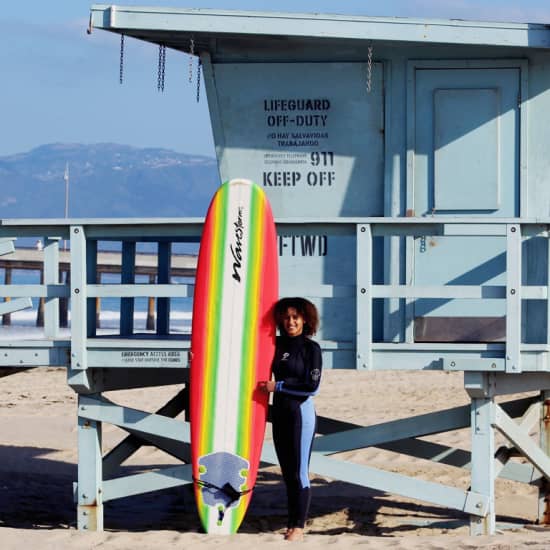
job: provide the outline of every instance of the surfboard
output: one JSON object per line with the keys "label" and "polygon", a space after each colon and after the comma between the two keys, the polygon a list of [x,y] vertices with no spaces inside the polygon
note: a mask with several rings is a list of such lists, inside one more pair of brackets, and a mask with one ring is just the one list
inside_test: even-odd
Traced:
{"label": "surfboard", "polygon": [[275,226],[267,197],[261,188],[247,180],[233,180],[222,185],[215,194],[208,209],[200,244],[193,303],[191,350],[190,391],[191,454],[195,498],[201,522],[206,533],[227,534],[235,533],[241,524],[250,501],[256,480],[267,418],[268,394],[259,390],[258,383],[271,378],[271,364],[275,347],[275,327],[272,311],[278,296],[278,261]]}

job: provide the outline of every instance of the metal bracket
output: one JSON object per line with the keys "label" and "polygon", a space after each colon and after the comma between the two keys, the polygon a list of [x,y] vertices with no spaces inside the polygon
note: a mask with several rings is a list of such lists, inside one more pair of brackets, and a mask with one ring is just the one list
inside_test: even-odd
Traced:
{"label": "metal bracket", "polygon": [[495,384],[494,376],[492,373],[480,372],[472,372],[464,371],[464,387],[469,396],[473,399],[488,398],[494,396]]}
{"label": "metal bracket", "polygon": [[482,517],[486,515],[488,511],[489,503],[489,499],[485,496],[475,492],[467,491],[466,494],[466,499],[464,505],[464,510],[473,515],[477,515]]}

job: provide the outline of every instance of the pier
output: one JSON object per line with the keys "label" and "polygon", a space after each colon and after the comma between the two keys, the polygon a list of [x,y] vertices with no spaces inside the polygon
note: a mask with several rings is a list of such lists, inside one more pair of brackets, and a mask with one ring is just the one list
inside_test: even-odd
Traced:
{"label": "pier", "polygon": [[[15,248],[8,258],[0,256],[0,270],[4,270],[4,285],[12,285],[13,270],[33,271],[39,273],[40,284],[44,283],[44,251],[36,248]],[[104,274],[115,274],[120,275],[122,271],[122,252],[102,250],[98,252],[97,276],[100,283]],[[147,276],[150,284],[154,284],[158,275],[158,254],[141,252],[135,254],[135,276]],[[196,256],[190,255],[175,254],[171,256],[170,275],[176,277],[193,278],[196,270]],[[70,251],[62,248],[59,252],[59,281],[70,285]],[[155,299],[148,296],[148,307],[146,325],[147,330],[155,330]],[[68,302],[66,298],[61,298],[59,302],[60,327],[68,327]],[[40,327],[44,325],[44,310],[45,298],[40,298],[37,312],[36,325]],[[96,312],[97,326],[100,327],[101,309],[101,299],[96,298]],[[4,313],[2,317],[2,325],[8,327],[11,323],[11,313]],[[4,301],[9,302],[12,297],[5,297]]]}

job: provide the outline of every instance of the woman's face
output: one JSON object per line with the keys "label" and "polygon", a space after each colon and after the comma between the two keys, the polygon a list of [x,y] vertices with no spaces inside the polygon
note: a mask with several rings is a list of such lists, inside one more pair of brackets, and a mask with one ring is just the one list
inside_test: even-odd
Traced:
{"label": "woman's face", "polygon": [[304,325],[304,319],[302,315],[293,307],[289,307],[286,312],[283,318],[283,326],[285,331],[287,335],[292,337],[297,336],[302,334]]}

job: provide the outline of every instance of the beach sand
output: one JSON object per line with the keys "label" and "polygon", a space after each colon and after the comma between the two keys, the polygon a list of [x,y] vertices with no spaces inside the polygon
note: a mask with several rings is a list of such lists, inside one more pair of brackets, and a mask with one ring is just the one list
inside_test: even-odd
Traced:
{"label": "beach sand", "polygon": [[[482,548],[503,550],[515,548],[550,549],[550,528],[535,525],[537,514],[537,489],[527,485],[500,479],[496,482],[497,535],[489,537],[469,537],[469,517],[456,511],[312,475],[313,499],[306,537],[302,543],[285,542],[282,537],[285,525],[285,494],[278,468],[274,466],[261,471],[251,506],[239,534],[230,537],[210,536],[200,533],[190,487],[167,490],[110,502],[104,505],[105,532],[77,532],[75,506],[71,495],[77,476],[76,396],[67,385],[65,369],[44,368],[24,371],[0,379],[0,548],[4,550],[27,547],[62,550],[76,548],[145,549],[173,547],[241,549],[286,547],[296,543],[305,548],[387,548],[406,549]],[[326,371],[316,403],[318,414],[365,425],[434,411],[469,403],[460,373],[426,372],[382,372]],[[466,489],[469,485],[469,473],[464,470],[407,457],[375,448],[341,454],[343,459]],[[173,386],[107,393],[107,397],[118,403],[153,412],[181,389]],[[123,473],[143,471],[159,466],[177,464],[176,460],[153,448],[144,447],[125,463]],[[426,439],[465,449],[470,447],[470,430],[459,430]],[[124,432],[106,424],[103,431],[104,451],[108,450],[124,437]]]}

